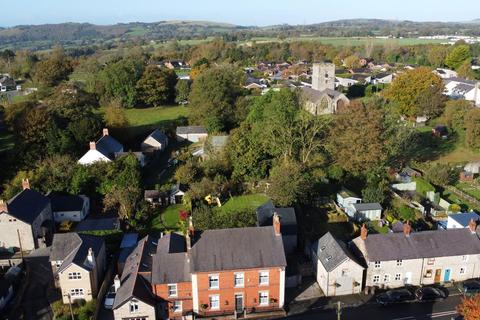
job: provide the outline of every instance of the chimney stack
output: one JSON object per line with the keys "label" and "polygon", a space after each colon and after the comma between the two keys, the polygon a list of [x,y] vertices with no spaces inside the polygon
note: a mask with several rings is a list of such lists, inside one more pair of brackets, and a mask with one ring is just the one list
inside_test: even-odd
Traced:
{"label": "chimney stack", "polygon": [[91,247],[88,249],[87,260],[88,262],[93,265],[95,263],[94,260],[94,256],[92,248]]}
{"label": "chimney stack", "polygon": [[22,182],[22,186],[23,190],[30,189],[30,186],[28,178],[27,179],[23,179]]}
{"label": "chimney stack", "polygon": [[477,224],[476,221],[472,218],[469,223],[468,227],[473,235],[474,234],[476,233]]}
{"label": "chimney stack", "polygon": [[96,143],[94,142],[90,142],[89,145],[90,150],[96,150]]}
{"label": "chimney stack", "polygon": [[189,231],[187,231],[185,238],[186,242],[187,252],[188,254],[191,250],[192,244],[191,242],[191,239]]}
{"label": "chimney stack", "polygon": [[108,136],[109,134],[108,128],[104,128],[103,131],[103,136]]}
{"label": "chimney stack", "polygon": [[273,220],[273,224],[276,237],[281,235],[281,229],[280,218],[276,211],[275,213],[274,211]]}
{"label": "chimney stack", "polygon": [[409,237],[411,233],[411,229],[410,222],[408,221],[404,224],[403,229],[403,231],[406,237]]}
{"label": "chimney stack", "polygon": [[118,292],[119,287],[120,289],[121,284],[120,279],[118,275],[119,274],[117,274],[114,279],[114,284],[115,292]]}
{"label": "chimney stack", "polygon": [[360,235],[361,239],[365,241],[367,239],[368,233],[368,229],[367,229],[365,224],[364,225],[363,223],[360,231]]}
{"label": "chimney stack", "polygon": [[7,204],[4,200],[0,199],[0,212],[4,212],[8,213],[8,209]]}
{"label": "chimney stack", "polygon": [[195,233],[193,222],[193,220],[191,214],[188,218],[189,224],[188,228],[188,232],[192,238],[194,235],[194,231]]}

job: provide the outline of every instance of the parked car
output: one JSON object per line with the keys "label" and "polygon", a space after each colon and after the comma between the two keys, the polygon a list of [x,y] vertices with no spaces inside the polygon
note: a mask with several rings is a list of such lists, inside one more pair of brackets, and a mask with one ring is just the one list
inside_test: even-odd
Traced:
{"label": "parked car", "polygon": [[474,280],[471,280],[464,282],[462,287],[464,294],[468,296],[475,295],[475,294],[480,293],[480,281]]}
{"label": "parked car", "polygon": [[377,303],[381,304],[382,305],[386,305],[396,303],[401,303],[413,301],[415,300],[415,296],[410,290],[406,289],[396,289],[394,290],[390,290],[385,292],[378,295],[377,295],[376,299]]}
{"label": "parked car", "polygon": [[439,288],[435,287],[423,287],[421,288],[420,288],[415,291],[415,295],[418,300],[422,302],[433,301],[442,300],[446,298],[447,296],[445,292]]}
{"label": "parked car", "polygon": [[107,309],[112,309],[113,307],[114,302],[116,294],[114,285],[112,285],[107,293],[105,298],[104,307]]}

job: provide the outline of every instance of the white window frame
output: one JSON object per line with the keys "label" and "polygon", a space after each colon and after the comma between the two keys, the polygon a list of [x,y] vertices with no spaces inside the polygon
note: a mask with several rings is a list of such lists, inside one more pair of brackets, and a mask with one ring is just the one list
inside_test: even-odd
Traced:
{"label": "white window frame", "polygon": [[135,313],[139,312],[139,304],[137,300],[131,300],[129,304],[129,307],[130,313]]}
{"label": "white window frame", "polygon": [[384,274],[383,281],[385,283],[389,283],[391,279],[390,274]]}
{"label": "white window frame", "polygon": [[[172,307],[174,313],[178,313],[182,312],[182,307],[183,309],[182,302],[183,301],[178,300],[174,300],[172,306]],[[175,305],[178,304],[177,306]]]}
{"label": "white window frame", "polygon": [[75,289],[70,289],[70,297],[83,297],[85,295],[84,290],[83,288],[73,288]]}
{"label": "white window frame", "polygon": [[[259,285],[262,286],[268,286],[269,284],[269,271],[264,271],[266,270],[259,272]],[[262,278],[265,278],[266,276],[266,281],[262,282]]]}
{"label": "white window frame", "polygon": [[381,268],[381,261],[375,261],[374,264],[374,268],[377,269]]}
{"label": "white window frame", "polygon": [[401,281],[402,279],[402,274],[400,273],[396,273],[395,276],[394,280],[397,281]]}
{"label": "white window frame", "polygon": [[[220,308],[220,295],[210,295],[209,298],[210,310],[219,310]],[[217,306],[212,305],[214,300],[217,304]]]}
{"label": "white window frame", "polygon": [[[245,286],[245,277],[243,272],[238,272],[234,273],[234,287],[239,288],[241,288]],[[241,283],[237,284],[237,279],[242,279],[241,280]],[[238,278],[237,277],[238,275]]]}
{"label": "white window frame", "polygon": [[[168,295],[170,297],[177,297],[178,295],[178,289],[177,284],[169,284],[167,285]],[[174,290],[171,290],[171,288],[174,288]],[[174,291],[174,293],[171,293],[171,291]]]}
{"label": "white window frame", "polygon": [[372,279],[372,283],[376,284],[380,283],[380,275],[373,275]]}
{"label": "white window frame", "polygon": [[396,263],[397,266],[403,266],[403,260],[399,259],[401,260],[397,260]]}
{"label": "white window frame", "polygon": [[464,266],[460,268],[459,273],[461,275],[465,275],[466,273],[467,268],[468,267]]}
{"label": "white window frame", "polygon": [[82,278],[82,276],[80,272],[69,272],[68,275],[68,279],[71,280],[81,280]]}
{"label": "white window frame", "polygon": [[[210,291],[211,290],[216,290],[220,288],[220,279],[219,274],[210,274],[208,277],[208,281]],[[212,286],[212,280],[216,278],[217,286]]]}
{"label": "white window frame", "polygon": [[[259,291],[259,305],[262,306],[268,306],[269,304],[269,292],[267,291]],[[262,304],[262,299],[264,299],[264,301]],[[261,296],[264,295],[263,297]],[[266,298],[265,296],[266,294]]]}
{"label": "white window frame", "polygon": [[463,257],[462,255],[462,260],[463,262],[467,262],[469,257],[468,255],[464,255]]}

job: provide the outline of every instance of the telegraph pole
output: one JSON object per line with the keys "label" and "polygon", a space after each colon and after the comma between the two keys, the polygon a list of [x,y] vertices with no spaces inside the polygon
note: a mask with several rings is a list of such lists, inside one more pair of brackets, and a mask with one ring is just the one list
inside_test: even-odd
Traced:
{"label": "telegraph pole", "polygon": [[337,312],[337,320],[341,320],[342,310],[341,302],[339,300],[337,303],[336,314]]}
{"label": "telegraph pole", "polygon": [[24,257],[22,244],[20,234],[19,229],[17,229],[17,234],[19,243],[20,251],[21,255],[22,263],[24,262]]}

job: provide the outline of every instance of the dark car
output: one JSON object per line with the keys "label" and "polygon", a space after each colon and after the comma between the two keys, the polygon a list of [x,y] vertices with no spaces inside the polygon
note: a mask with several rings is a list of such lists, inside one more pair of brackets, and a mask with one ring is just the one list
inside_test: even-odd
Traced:
{"label": "dark car", "polygon": [[464,294],[469,296],[474,295],[478,293],[480,293],[480,281],[472,280],[471,280],[463,283],[463,287],[462,287]]}
{"label": "dark car", "polygon": [[398,289],[394,290],[390,290],[385,292],[378,295],[377,295],[376,299],[377,303],[382,304],[380,305],[385,305],[397,303],[402,303],[406,302],[413,301],[415,300],[415,296],[410,290],[406,289]]}
{"label": "dark car", "polygon": [[435,301],[445,299],[447,295],[444,291],[439,288],[435,287],[422,287],[424,288],[420,288],[415,291],[415,295],[418,300],[422,302],[431,301]]}

